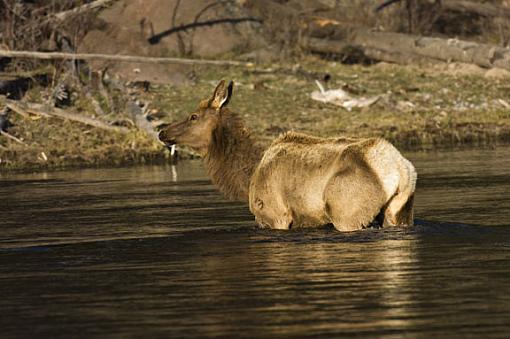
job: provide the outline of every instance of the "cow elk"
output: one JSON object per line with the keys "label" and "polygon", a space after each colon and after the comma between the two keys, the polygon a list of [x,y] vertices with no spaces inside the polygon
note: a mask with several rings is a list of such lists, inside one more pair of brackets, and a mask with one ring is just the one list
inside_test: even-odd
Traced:
{"label": "cow elk", "polygon": [[316,227],[326,224],[333,224],[338,231],[355,231],[369,225],[380,215],[383,226],[413,225],[413,200],[417,176],[414,166],[392,145],[382,138],[321,138],[288,131],[279,137],[265,150],[257,144],[239,117],[226,107],[232,95],[233,83],[221,81],[210,98],[201,101],[197,110],[191,113],[184,121],[171,124],[159,134],[159,139],[168,146],[176,144],[187,145],[194,149],[203,157],[207,171],[212,180],[228,198],[247,202],[259,226],[285,230],[295,227]]}

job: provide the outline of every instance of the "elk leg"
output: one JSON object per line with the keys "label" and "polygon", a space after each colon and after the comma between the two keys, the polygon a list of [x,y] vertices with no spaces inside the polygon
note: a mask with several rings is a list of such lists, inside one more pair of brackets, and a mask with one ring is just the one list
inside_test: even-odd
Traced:
{"label": "elk leg", "polygon": [[353,166],[346,168],[331,178],[325,190],[325,212],[336,229],[340,231],[352,231],[359,230],[370,224],[379,213],[384,203],[384,197],[383,190],[379,182],[370,169],[357,163]]}
{"label": "elk leg", "polygon": [[396,194],[389,203],[385,210],[384,215],[384,220],[383,227],[392,226],[399,226],[404,225],[409,226],[413,226],[413,214],[414,194],[411,192],[404,191]]}

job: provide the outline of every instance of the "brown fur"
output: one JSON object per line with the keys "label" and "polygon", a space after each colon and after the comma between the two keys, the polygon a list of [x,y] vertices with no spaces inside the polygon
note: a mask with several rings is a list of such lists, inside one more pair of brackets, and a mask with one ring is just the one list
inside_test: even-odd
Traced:
{"label": "brown fur", "polygon": [[208,173],[212,180],[227,197],[233,200],[238,200],[248,202],[248,192],[250,179],[262,156],[263,149],[255,143],[248,130],[237,115],[231,112],[225,107],[229,100],[232,90],[232,83],[226,86],[224,81],[221,81],[210,98],[201,101],[196,111],[189,114],[188,118],[183,121],[172,124],[162,131],[159,136],[160,140],[167,144],[180,144],[189,146],[196,150],[203,157]]}
{"label": "brown fur", "polygon": [[208,149],[204,157],[207,171],[212,180],[228,198],[248,202],[248,190],[251,177],[262,156],[262,148],[255,143],[251,137],[249,132],[242,123],[239,117],[229,112],[223,112],[217,127],[213,132],[213,137]]}
{"label": "brown fur", "polygon": [[253,141],[252,137],[239,118],[225,107],[232,93],[232,82],[227,87],[223,80],[216,88],[212,97],[202,101],[197,111],[184,121],[173,124],[160,133],[160,139],[167,144],[179,143],[193,147],[203,156],[207,170],[212,180],[228,198],[249,202],[250,209],[260,225],[278,229],[288,229],[292,227],[313,227],[331,223],[340,231],[356,230],[368,225],[382,212],[384,218],[383,223],[387,226],[402,225],[413,225],[413,203],[416,175],[414,168],[393,146],[383,139],[373,138],[366,139],[346,138],[320,138],[292,132],[284,134],[275,140],[265,151]]}

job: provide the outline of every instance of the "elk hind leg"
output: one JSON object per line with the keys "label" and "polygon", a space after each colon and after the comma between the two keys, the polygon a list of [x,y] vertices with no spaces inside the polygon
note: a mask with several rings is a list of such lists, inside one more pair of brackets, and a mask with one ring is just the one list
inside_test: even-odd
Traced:
{"label": "elk hind leg", "polygon": [[414,192],[404,191],[402,192],[398,192],[390,201],[385,210],[384,215],[384,220],[383,227],[392,226],[413,226],[414,222],[413,208],[414,202]]}
{"label": "elk hind leg", "polygon": [[325,189],[326,214],[337,230],[345,232],[359,230],[369,225],[380,212],[381,208],[384,204],[384,198],[381,193],[382,188],[377,180],[373,175],[368,168],[359,167],[355,168],[351,167],[344,170],[332,178]]}

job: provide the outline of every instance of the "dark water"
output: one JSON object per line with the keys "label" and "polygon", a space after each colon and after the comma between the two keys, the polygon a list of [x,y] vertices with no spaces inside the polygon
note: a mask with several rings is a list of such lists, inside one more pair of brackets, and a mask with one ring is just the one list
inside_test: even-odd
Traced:
{"label": "dark water", "polygon": [[420,172],[416,206],[417,227],[366,231],[345,234],[329,229],[283,232],[257,229],[246,206],[225,201],[208,181],[198,162],[182,163],[178,166],[88,170],[26,174],[1,174],[0,240],[0,328],[2,337],[201,337],[205,336],[224,337],[395,337],[446,338],[510,337],[510,147],[493,149],[408,154]]}

